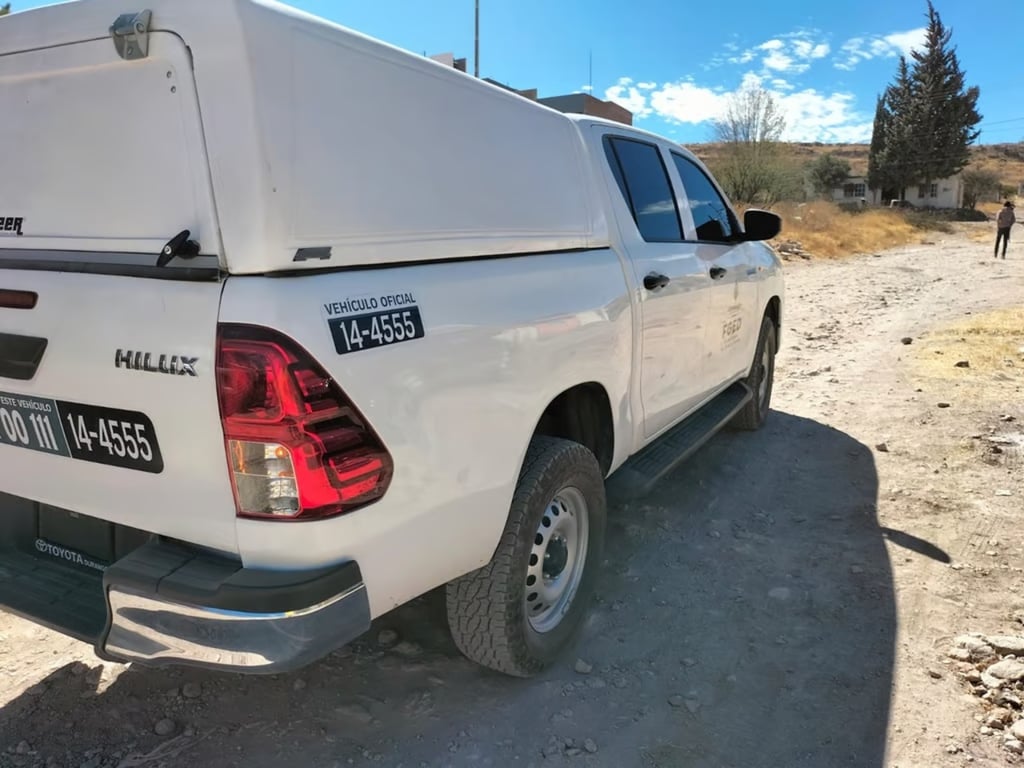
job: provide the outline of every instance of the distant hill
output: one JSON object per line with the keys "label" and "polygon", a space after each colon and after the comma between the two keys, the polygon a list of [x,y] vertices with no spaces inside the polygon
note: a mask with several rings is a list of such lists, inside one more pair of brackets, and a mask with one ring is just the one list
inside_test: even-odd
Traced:
{"label": "distant hill", "polygon": [[[991,169],[998,173],[1002,184],[1016,187],[1024,182],[1024,142],[982,145],[972,148],[972,163],[984,168]],[[868,162],[869,144],[844,144],[796,143],[788,145],[800,163],[811,163],[817,156],[830,152],[849,161],[853,175],[866,175]],[[722,150],[722,145],[717,143],[698,143],[685,145],[704,162],[711,163],[719,156]]]}

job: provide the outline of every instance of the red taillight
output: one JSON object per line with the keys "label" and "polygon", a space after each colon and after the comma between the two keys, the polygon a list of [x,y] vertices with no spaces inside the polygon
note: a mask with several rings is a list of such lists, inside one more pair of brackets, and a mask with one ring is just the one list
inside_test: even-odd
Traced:
{"label": "red taillight", "polygon": [[248,517],[299,520],[328,517],[350,511],[379,499],[386,491],[392,475],[392,460],[386,449],[330,376],[298,345],[278,333],[259,327],[221,324],[218,331],[217,372],[219,402],[238,516]]}

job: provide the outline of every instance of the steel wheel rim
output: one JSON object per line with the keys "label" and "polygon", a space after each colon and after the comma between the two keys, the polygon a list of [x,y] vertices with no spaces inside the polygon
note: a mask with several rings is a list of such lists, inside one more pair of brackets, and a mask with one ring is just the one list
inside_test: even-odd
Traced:
{"label": "steel wheel rim", "polygon": [[528,561],[524,597],[524,609],[531,628],[541,634],[552,631],[559,625],[572,604],[583,576],[589,539],[589,521],[587,504],[582,492],[575,488],[567,487],[557,492],[546,506],[534,537]]}

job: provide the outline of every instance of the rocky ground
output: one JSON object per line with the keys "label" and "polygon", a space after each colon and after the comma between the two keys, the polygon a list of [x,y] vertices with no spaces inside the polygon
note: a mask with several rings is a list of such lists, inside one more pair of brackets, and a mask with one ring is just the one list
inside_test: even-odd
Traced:
{"label": "rocky ground", "polygon": [[1010,260],[997,262],[962,229],[928,244],[826,264],[796,258],[788,264],[788,305],[773,413],[763,432],[720,435],[643,502],[612,508],[606,562],[592,616],[575,651],[538,680],[520,681],[493,675],[461,659],[447,637],[437,593],[382,618],[365,639],[300,673],[272,678],[130,668],[97,662],[87,647],[0,613],[0,766],[99,768],[150,766],[571,766],[735,768],[925,768],[1020,765],[1024,535],[1020,452],[1024,442],[1024,358],[1015,353],[987,367],[968,359],[978,340],[941,334],[943,327],[1024,301],[1024,245],[1011,246]]}

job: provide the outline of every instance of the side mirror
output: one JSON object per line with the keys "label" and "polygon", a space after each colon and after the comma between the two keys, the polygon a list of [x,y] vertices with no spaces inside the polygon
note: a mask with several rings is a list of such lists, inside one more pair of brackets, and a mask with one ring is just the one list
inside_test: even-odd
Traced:
{"label": "side mirror", "polygon": [[744,226],[745,232],[744,239],[750,241],[760,241],[769,240],[775,237],[782,231],[782,218],[776,214],[767,211],[756,209],[748,209],[744,215]]}

